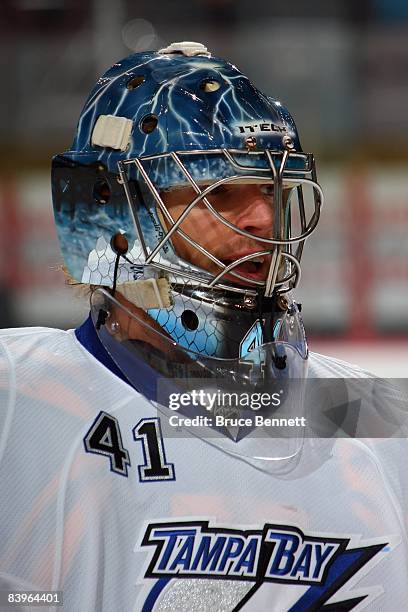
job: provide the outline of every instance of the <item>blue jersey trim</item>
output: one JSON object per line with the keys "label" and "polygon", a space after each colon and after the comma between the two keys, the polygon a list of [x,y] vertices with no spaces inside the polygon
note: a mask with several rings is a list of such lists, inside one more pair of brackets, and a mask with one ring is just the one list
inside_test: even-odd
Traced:
{"label": "blue jersey trim", "polygon": [[91,318],[90,314],[87,319],[77,328],[75,330],[76,337],[85,349],[89,352],[100,362],[123,381],[135,388],[123,374],[106,350],[98,337]]}

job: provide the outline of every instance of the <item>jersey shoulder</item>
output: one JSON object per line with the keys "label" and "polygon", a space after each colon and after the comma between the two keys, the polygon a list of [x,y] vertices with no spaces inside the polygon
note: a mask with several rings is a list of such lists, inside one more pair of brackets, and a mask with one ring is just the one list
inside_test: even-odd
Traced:
{"label": "jersey shoulder", "polygon": [[65,330],[41,327],[27,327],[0,330],[0,376],[4,382],[2,386],[3,390],[8,388],[32,385],[38,388],[39,384],[47,381],[50,387],[49,401],[53,395],[50,389],[55,390],[56,400],[61,398],[61,394],[58,388],[71,389],[79,396],[92,396],[91,387],[95,395],[95,388],[104,390],[110,396],[122,396],[136,393],[130,386],[115,375],[99,361],[80,343],[75,334],[75,330]]}
{"label": "jersey shoulder", "polygon": [[309,352],[309,362],[308,377],[313,378],[375,378],[375,375],[361,368],[360,366],[332,357],[313,352]]}
{"label": "jersey shoulder", "polygon": [[0,341],[6,342],[10,338],[20,338],[30,336],[57,335],[65,334],[68,332],[56,328],[38,327],[19,327],[17,328],[6,328],[0,329]]}
{"label": "jersey shoulder", "polygon": [[39,364],[45,360],[40,359],[40,354],[44,358],[48,351],[51,356],[56,344],[66,341],[68,333],[58,329],[39,327],[23,327],[21,328],[8,328],[0,330],[0,372],[4,372],[15,373],[20,365],[24,365],[30,367],[35,360]]}
{"label": "jersey shoulder", "polygon": [[13,345],[16,341],[31,338],[32,342],[36,338],[44,338],[45,336],[52,337],[67,335],[67,332],[63,330],[50,327],[10,327],[8,328],[0,329],[0,343],[6,346],[9,344]]}
{"label": "jersey shoulder", "polygon": [[58,363],[58,358],[65,355],[65,362],[70,361],[78,351],[74,349],[72,341],[72,333],[63,330],[43,327],[24,327],[20,328],[12,328],[0,330],[0,364],[3,364],[3,369],[7,363],[10,370],[22,367],[29,372],[31,367],[35,364],[39,367],[42,365],[47,365]]}

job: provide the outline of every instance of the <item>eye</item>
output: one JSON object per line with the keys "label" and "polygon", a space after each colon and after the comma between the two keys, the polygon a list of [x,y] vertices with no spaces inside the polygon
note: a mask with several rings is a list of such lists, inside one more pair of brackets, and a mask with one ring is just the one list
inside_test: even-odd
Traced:
{"label": "eye", "polygon": [[271,184],[260,185],[261,192],[265,195],[269,197],[273,197],[274,193],[274,186],[275,185]]}
{"label": "eye", "polygon": [[221,185],[217,187],[211,190],[211,192],[207,195],[217,195],[226,194],[228,190],[228,189],[225,185]]}

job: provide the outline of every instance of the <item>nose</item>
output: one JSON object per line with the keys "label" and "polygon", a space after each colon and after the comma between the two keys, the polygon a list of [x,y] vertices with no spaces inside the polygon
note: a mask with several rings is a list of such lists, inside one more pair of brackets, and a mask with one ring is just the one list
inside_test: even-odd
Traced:
{"label": "nose", "polygon": [[235,225],[241,229],[258,236],[263,237],[271,237],[274,223],[273,199],[269,196],[266,196],[262,191],[259,185],[247,185],[242,195],[240,211],[238,216],[235,221]]}

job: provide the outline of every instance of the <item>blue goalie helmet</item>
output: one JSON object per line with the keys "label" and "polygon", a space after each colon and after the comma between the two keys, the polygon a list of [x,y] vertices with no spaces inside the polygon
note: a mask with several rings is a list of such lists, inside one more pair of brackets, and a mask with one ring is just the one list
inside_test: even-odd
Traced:
{"label": "blue goalie helmet", "polygon": [[[302,152],[295,124],[287,109],[278,101],[259,91],[237,67],[212,55],[200,43],[175,43],[162,50],[131,55],[113,66],[98,80],[81,113],[72,148],[53,159],[52,174],[53,205],[60,244],[67,271],[78,282],[104,288],[94,292],[92,306],[98,331],[119,306],[134,321],[119,332],[122,341],[146,347],[142,359],[163,374],[177,375],[174,364],[194,364],[224,372],[248,359],[253,370],[256,352],[268,345],[272,371],[290,371],[289,354],[305,363],[308,349],[297,304],[287,295],[299,282],[303,245],[318,223],[323,196],[317,181],[313,156]],[[266,359],[258,357],[263,369]]]}

